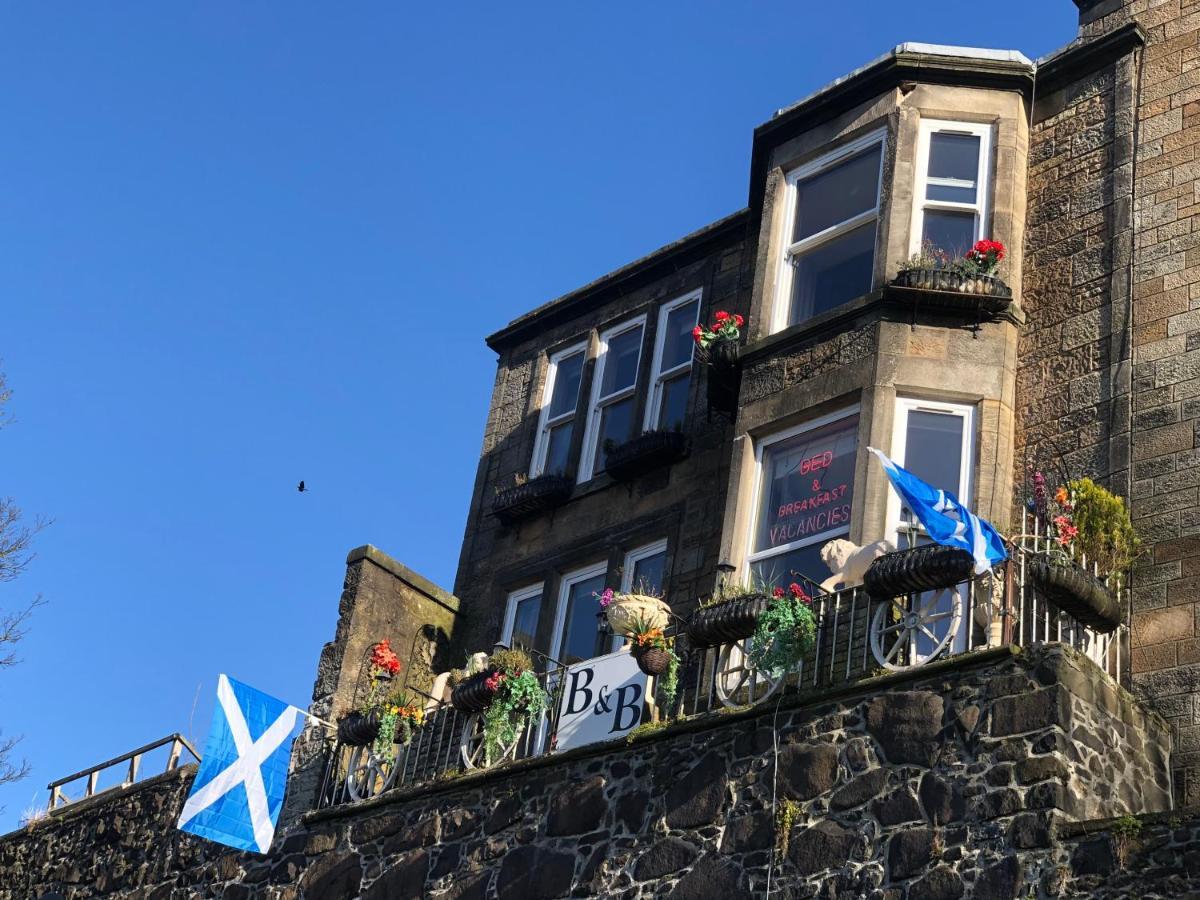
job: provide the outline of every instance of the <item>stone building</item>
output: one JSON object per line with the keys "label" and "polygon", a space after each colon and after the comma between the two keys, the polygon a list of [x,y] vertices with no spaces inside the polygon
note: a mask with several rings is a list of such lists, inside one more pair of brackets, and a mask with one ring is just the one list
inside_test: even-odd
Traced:
{"label": "stone building", "polygon": [[[881,641],[904,622],[853,590],[823,595],[817,652],[771,702],[721,686],[737,657],[730,649],[689,655],[677,723],[645,736],[563,750],[532,726],[514,763],[464,775],[457,772],[458,719],[413,743],[388,789],[354,803],[330,784],[348,776],[314,727],[300,740],[279,839],[268,857],[231,853],[155,825],[176,815],[190,776],[173,772],[67,808],[0,841],[0,896],[272,897],[803,896],[902,899],[1200,895],[1200,601],[1200,0],[1080,0],[1077,39],[1037,62],[1016,51],[904,44],[774,115],[753,133],[746,208],[516,319],[487,339],[499,361],[453,594],[370,546],[351,552],[336,633],[320,657],[312,711],[328,717],[354,701],[365,651],[388,636],[425,689],[433,674],[495,644],[527,646],[548,672],[620,650],[597,615],[603,587],[662,593],[681,618],[722,585],[825,579],[821,548],[834,539],[910,546],[923,540],[867,448],[877,448],[1014,536],[1028,530],[1029,473],[1095,480],[1128,499],[1145,549],[1122,592],[1122,626],[1104,635],[1047,608],[1016,563],[986,584],[940,594],[929,610],[943,624],[890,657]],[[1009,248],[1001,276],[1012,293],[956,294],[896,274],[928,241],[956,255],[984,237]],[[691,330],[723,311],[745,318],[736,373],[697,359]]]}

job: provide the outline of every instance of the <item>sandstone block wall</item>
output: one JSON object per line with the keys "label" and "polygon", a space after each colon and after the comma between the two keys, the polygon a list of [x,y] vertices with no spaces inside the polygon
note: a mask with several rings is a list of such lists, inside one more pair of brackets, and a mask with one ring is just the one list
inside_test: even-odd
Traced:
{"label": "sandstone block wall", "polygon": [[780,896],[908,897],[1020,897],[1063,857],[1055,830],[1076,819],[1167,807],[1165,726],[1084,659],[1058,646],[1016,654],[993,650],[819,697],[684,723],[633,743],[599,746],[376,799],[355,807],[309,814],[264,857],[233,853],[172,829],[188,778],[168,776],[92,809],[80,809],[0,840],[0,900],[22,900],[55,890],[68,897],[389,898],[714,897],[723,900],[764,895],[768,878]]}

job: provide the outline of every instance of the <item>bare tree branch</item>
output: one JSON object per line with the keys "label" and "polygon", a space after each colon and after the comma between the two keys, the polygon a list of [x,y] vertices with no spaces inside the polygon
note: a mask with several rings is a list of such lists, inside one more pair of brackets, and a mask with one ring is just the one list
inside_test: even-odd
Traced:
{"label": "bare tree branch", "polygon": [[27,760],[22,760],[13,763],[10,758],[13,750],[20,740],[20,736],[6,739],[0,740],[0,786],[22,780],[29,774],[31,768]]}

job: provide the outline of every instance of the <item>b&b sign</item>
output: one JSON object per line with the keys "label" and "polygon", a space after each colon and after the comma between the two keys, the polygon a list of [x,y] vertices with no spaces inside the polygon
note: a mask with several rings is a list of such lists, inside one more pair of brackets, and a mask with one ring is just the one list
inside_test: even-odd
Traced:
{"label": "b&b sign", "polygon": [[560,709],[556,748],[562,750],[619,737],[627,733],[639,724],[646,692],[647,676],[641,672],[630,652],[618,652],[585,661],[568,668]]}

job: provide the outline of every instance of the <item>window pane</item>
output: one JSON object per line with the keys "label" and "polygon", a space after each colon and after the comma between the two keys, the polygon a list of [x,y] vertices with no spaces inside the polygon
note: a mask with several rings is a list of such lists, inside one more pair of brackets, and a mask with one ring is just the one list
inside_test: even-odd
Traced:
{"label": "window pane", "polygon": [[[799,574],[819,584],[831,575],[828,567],[820,558],[820,551],[827,541],[835,538],[830,538],[796,550],[763,559],[751,564],[750,573],[752,586],[772,588],[778,586],[785,588],[794,581],[799,581]],[[810,590],[806,584],[805,589]]]}
{"label": "window pane", "polygon": [[638,560],[634,565],[631,584],[632,591],[636,593],[646,593],[656,596],[661,596],[664,583],[666,555],[665,551]]}
{"label": "window pane", "polygon": [[690,372],[663,383],[658,422],[658,428],[662,430],[671,430],[677,425],[682,425],[686,413],[690,380]]}
{"label": "window pane", "polygon": [[971,183],[967,185],[955,186],[932,184],[927,185],[927,199],[969,203],[976,203],[980,139],[977,135],[934,132],[930,139],[929,164],[928,174],[931,179],[949,179]]}
{"label": "window pane", "polygon": [[961,491],[960,480],[962,457],[962,433],[964,419],[957,415],[919,410],[911,410],[908,415],[904,468],[934,487],[957,494]]}
{"label": "window pane", "polygon": [[755,553],[810,538],[821,533],[849,527],[857,443],[858,417],[854,416],[767,447],[763,454],[759,517],[755,532]]}
{"label": "window pane", "polygon": [[575,584],[569,588],[564,626],[562,648],[559,654],[561,661],[567,664],[581,661],[603,653],[607,642],[603,640],[605,632],[601,627],[599,598],[594,595],[604,591],[606,576],[602,574]]}
{"label": "window pane", "polygon": [[602,408],[599,432],[599,441],[596,464],[596,471],[603,470],[607,456],[606,442],[611,441],[618,445],[628,441],[632,435],[632,429],[634,406],[634,398],[630,397]]}
{"label": "window pane", "polygon": [[518,604],[515,611],[511,642],[512,647],[523,647],[527,649],[535,649],[535,643],[542,599],[541,594],[521,600]]}
{"label": "window pane", "polygon": [[672,310],[667,316],[664,325],[663,345],[661,364],[661,370],[666,371],[691,361],[695,342],[691,333],[697,322],[699,299]]}
{"label": "window pane", "polygon": [[563,474],[566,470],[569,459],[570,446],[573,430],[573,422],[569,421],[563,424],[549,429],[548,446],[545,465],[543,471],[547,474]]}
{"label": "window pane", "polygon": [[603,373],[600,396],[604,397],[634,385],[636,381],[643,329],[640,325],[613,337],[609,342],[603,362]]}
{"label": "window pane", "polygon": [[923,239],[932,242],[934,246],[949,253],[953,257],[960,257],[975,244],[975,214],[970,212],[952,212],[940,210],[926,210],[924,216]]}
{"label": "window pane", "polygon": [[869,292],[872,286],[876,237],[876,223],[872,222],[803,254],[795,260],[791,306],[790,324],[796,324]]}
{"label": "window pane", "polygon": [[559,361],[557,365],[549,414],[550,418],[574,411],[577,405],[585,352],[581,351]]}
{"label": "window pane", "polygon": [[877,204],[882,146],[881,143],[835,166],[797,183],[796,216],[792,242],[809,237],[856,215],[875,208]]}

